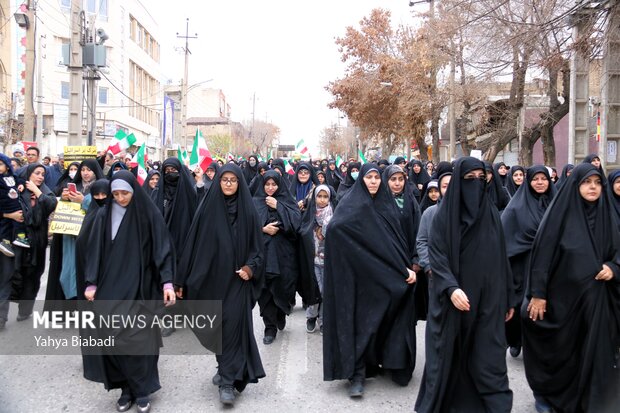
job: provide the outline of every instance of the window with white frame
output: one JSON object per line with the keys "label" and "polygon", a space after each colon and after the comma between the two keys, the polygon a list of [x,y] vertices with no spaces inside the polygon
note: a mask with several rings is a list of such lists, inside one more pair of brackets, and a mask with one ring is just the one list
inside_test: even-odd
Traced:
{"label": "window with white frame", "polygon": [[99,104],[103,104],[104,105],[108,104],[108,95],[109,89],[106,87],[99,87],[98,102]]}

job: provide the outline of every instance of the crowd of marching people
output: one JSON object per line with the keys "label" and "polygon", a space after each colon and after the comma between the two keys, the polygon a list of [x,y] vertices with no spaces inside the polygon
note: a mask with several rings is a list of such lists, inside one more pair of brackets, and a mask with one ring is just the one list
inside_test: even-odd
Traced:
{"label": "crowd of marching people", "polygon": [[[175,157],[153,163],[142,185],[130,165],[131,155],[116,157],[109,153],[67,165],[39,162],[39,149],[30,147],[23,165],[21,157],[0,155],[0,330],[5,328],[10,300],[19,300],[18,322],[30,318],[46,265],[49,220],[59,200],[79,204],[86,214],[79,235],[52,235],[45,300],[160,300],[169,310],[177,300],[218,300],[222,302],[222,352],[216,356],[218,366],[212,380],[224,405],[233,405],[238,393],[265,376],[253,326],[252,312],[257,303],[264,326],[263,345],[270,346],[285,327],[299,294],[305,310],[307,333],[323,335],[323,380],[349,380],[348,396],[362,397],[366,378],[386,374],[397,386],[407,386],[413,376],[417,351],[426,354],[415,410],[419,412],[511,412],[513,400],[505,357],[521,355],[537,412],[618,412],[620,401],[620,170],[605,174],[598,156],[592,155],[576,166],[568,165],[559,173],[545,166],[493,165],[469,156],[436,164],[403,158],[367,163],[352,160],[339,165],[333,160],[295,163],[292,174],[287,161],[249,156],[247,161],[214,161],[205,169],[191,170]],[[108,355],[84,357],[84,377],[122,391],[115,408],[122,413],[136,404],[139,412],[150,411],[150,395],[160,388],[157,351],[172,328],[132,337],[153,350],[147,355]],[[425,334],[425,349],[416,349],[416,334]]]}

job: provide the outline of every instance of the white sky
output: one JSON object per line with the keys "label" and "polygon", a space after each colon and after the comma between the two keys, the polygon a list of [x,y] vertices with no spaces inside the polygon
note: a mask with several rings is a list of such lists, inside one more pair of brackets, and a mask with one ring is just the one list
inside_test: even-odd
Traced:
{"label": "white sky", "polygon": [[149,1],[144,3],[160,25],[160,41],[162,48],[162,67],[165,76],[177,82],[182,78],[184,61],[182,52],[177,49],[185,43],[176,37],[176,33],[185,34],[185,20],[188,16],[190,35],[198,34],[198,39],[190,41],[190,62],[189,85],[213,78],[206,86],[223,90],[232,109],[231,118],[236,121],[251,119],[253,93],[256,93],[256,119],[270,121],[281,128],[280,144],[293,144],[303,138],[311,149],[318,147],[318,139],[322,129],[337,121],[337,111],[326,108],[332,97],[324,88],[330,81],[343,76],[344,70],[334,40],[344,35],[347,26],[358,27],[359,21],[373,9],[380,7],[392,11],[392,23],[413,24],[412,8],[419,11],[429,8],[425,4],[410,8],[407,0],[316,0],[307,2],[276,0],[253,1],[249,0],[205,1],[177,0],[173,2]]}

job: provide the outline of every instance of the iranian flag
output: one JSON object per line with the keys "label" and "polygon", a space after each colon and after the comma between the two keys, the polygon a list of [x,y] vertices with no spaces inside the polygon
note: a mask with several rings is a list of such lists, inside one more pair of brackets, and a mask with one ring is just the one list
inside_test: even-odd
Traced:
{"label": "iranian flag", "polygon": [[302,139],[297,143],[296,148],[296,153],[298,153],[302,155],[304,155],[308,152],[308,148],[305,144],[304,140]]}
{"label": "iranian flag", "polygon": [[367,161],[363,154],[361,150],[358,150],[358,157],[362,165],[366,163],[367,163]]}
{"label": "iranian flag", "polygon": [[213,161],[205,140],[200,131],[201,130],[197,130],[196,133],[193,146],[191,155],[189,161],[189,166],[190,170],[194,170],[200,166],[202,171],[206,171],[207,168]]}
{"label": "iranian flag", "polygon": [[290,175],[294,175],[295,173],[295,172],[291,164],[291,160],[287,160],[289,161],[285,162],[285,171]]}
{"label": "iranian flag", "polygon": [[116,155],[132,146],[137,140],[133,133],[127,135],[122,129],[117,131],[112,144],[108,147],[107,152],[111,152],[114,155]]}
{"label": "iranian flag", "polygon": [[182,151],[181,148],[180,144],[177,144],[177,156],[179,160],[180,160],[182,164],[186,164],[188,157],[187,151],[185,150]]}
{"label": "iranian flag", "polygon": [[133,168],[137,168],[137,179],[140,185],[143,185],[147,177],[146,163],[147,159],[146,146],[146,142],[141,145],[138,151],[133,158],[130,164]]}
{"label": "iranian flag", "polygon": [[336,163],[336,167],[338,167],[338,169],[343,162],[342,157],[341,159],[340,155],[337,155],[335,163]]}
{"label": "iranian flag", "polygon": [[231,155],[233,154],[229,152],[227,155],[227,162],[232,161],[230,160],[234,161],[235,159],[233,155]]}

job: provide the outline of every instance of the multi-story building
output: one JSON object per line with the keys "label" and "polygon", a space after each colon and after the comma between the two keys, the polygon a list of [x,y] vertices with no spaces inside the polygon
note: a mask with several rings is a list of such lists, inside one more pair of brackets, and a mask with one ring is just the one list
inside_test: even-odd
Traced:
{"label": "multi-story building", "polygon": [[[150,153],[159,149],[161,143],[160,132],[163,107],[163,90],[160,83],[162,76],[160,61],[161,56],[158,25],[141,0],[84,0],[83,7],[87,26],[94,30],[103,29],[109,38],[105,42],[107,66],[100,69],[101,79],[97,82],[96,135],[94,142],[100,150],[107,148],[117,129],[122,128],[135,134],[138,145],[146,141]],[[70,43],[71,0],[38,0],[36,7],[36,30],[41,52],[40,61],[42,92],[39,98],[43,103],[43,142],[39,143],[44,153],[56,154],[62,152],[68,137],[69,72],[63,62],[62,46]],[[83,136],[86,143],[86,119],[90,110],[85,99],[83,113]]]}
{"label": "multi-story building", "polygon": [[10,0],[0,0],[0,22],[2,22],[0,29],[0,142],[6,142],[10,135],[12,112],[12,78],[11,73],[14,73],[13,69],[12,60],[11,24],[7,24],[12,18],[10,10]]}

